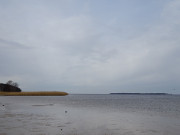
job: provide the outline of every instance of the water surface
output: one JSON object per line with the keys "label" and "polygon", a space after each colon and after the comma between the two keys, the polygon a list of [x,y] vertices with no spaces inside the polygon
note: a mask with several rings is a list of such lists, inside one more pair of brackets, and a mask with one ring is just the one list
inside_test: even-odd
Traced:
{"label": "water surface", "polygon": [[0,134],[15,135],[58,135],[127,135],[179,135],[180,131],[180,96],[176,95],[70,95],[63,97],[56,96],[50,97],[0,97]]}

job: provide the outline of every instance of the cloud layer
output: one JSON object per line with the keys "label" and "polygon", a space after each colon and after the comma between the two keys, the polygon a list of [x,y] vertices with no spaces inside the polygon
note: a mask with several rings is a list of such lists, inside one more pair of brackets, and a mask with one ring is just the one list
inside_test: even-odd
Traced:
{"label": "cloud layer", "polygon": [[20,87],[25,90],[31,91],[36,90],[63,90],[72,93],[98,93],[121,92],[157,92],[180,93],[180,84],[179,86],[180,75],[179,71],[180,67],[180,37],[180,3],[178,0],[152,1],[148,3],[144,3],[140,0],[127,2],[123,1],[114,2],[105,1],[101,2],[89,1],[74,1],[70,0],[66,1],[34,1],[8,0],[0,3],[0,63],[0,81],[5,82],[11,79],[20,83]]}

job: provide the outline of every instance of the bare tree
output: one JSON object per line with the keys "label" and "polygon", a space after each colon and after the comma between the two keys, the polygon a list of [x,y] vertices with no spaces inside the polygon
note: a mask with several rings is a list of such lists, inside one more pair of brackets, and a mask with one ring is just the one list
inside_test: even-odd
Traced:
{"label": "bare tree", "polygon": [[15,83],[14,81],[13,86],[18,87],[19,87],[19,85],[16,81]]}
{"label": "bare tree", "polygon": [[10,80],[5,84],[12,85],[14,83],[12,82],[14,81]]}
{"label": "bare tree", "polygon": [[6,84],[17,87],[19,87],[19,84],[16,82],[11,81],[13,80],[9,80]]}

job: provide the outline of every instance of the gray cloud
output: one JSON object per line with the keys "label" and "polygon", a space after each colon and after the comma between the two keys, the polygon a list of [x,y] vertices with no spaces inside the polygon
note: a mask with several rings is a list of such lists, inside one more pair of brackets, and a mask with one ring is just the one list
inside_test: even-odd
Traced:
{"label": "gray cloud", "polygon": [[[93,7],[91,2],[83,2],[78,6],[79,1],[55,1],[51,2],[47,1],[33,1],[29,2],[21,1],[12,1],[4,2],[0,8],[0,16],[1,20],[0,25],[0,59],[1,63],[0,67],[1,81],[4,82],[10,79],[19,82],[21,87],[25,90],[65,90],[74,93],[98,93],[121,92],[160,92],[179,93],[180,87],[178,83],[179,78],[179,74],[178,70],[180,65],[178,58],[179,58],[180,42],[179,36],[180,14],[179,8],[180,4],[178,0],[166,1],[159,13],[159,18],[155,20],[149,20],[148,25],[143,24],[142,28],[137,24],[133,24],[133,21],[128,24],[121,23],[121,19],[129,13],[119,17],[115,11],[116,16],[105,18],[98,18],[93,12]],[[176,87],[176,91],[170,91]],[[141,17],[139,21],[134,21],[137,23],[141,21]]]}

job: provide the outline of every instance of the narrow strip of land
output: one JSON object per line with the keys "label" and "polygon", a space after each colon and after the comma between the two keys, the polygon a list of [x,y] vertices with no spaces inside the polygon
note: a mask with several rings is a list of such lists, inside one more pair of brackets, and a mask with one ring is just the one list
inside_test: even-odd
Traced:
{"label": "narrow strip of land", "polygon": [[125,95],[168,95],[168,93],[109,93],[112,94]]}
{"label": "narrow strip of land", "polygon": [[69,94],[65,92],[61,92],[55,91],[56,92],[52,91],[54,92],[0,92],[0,96],[64,96]]}

